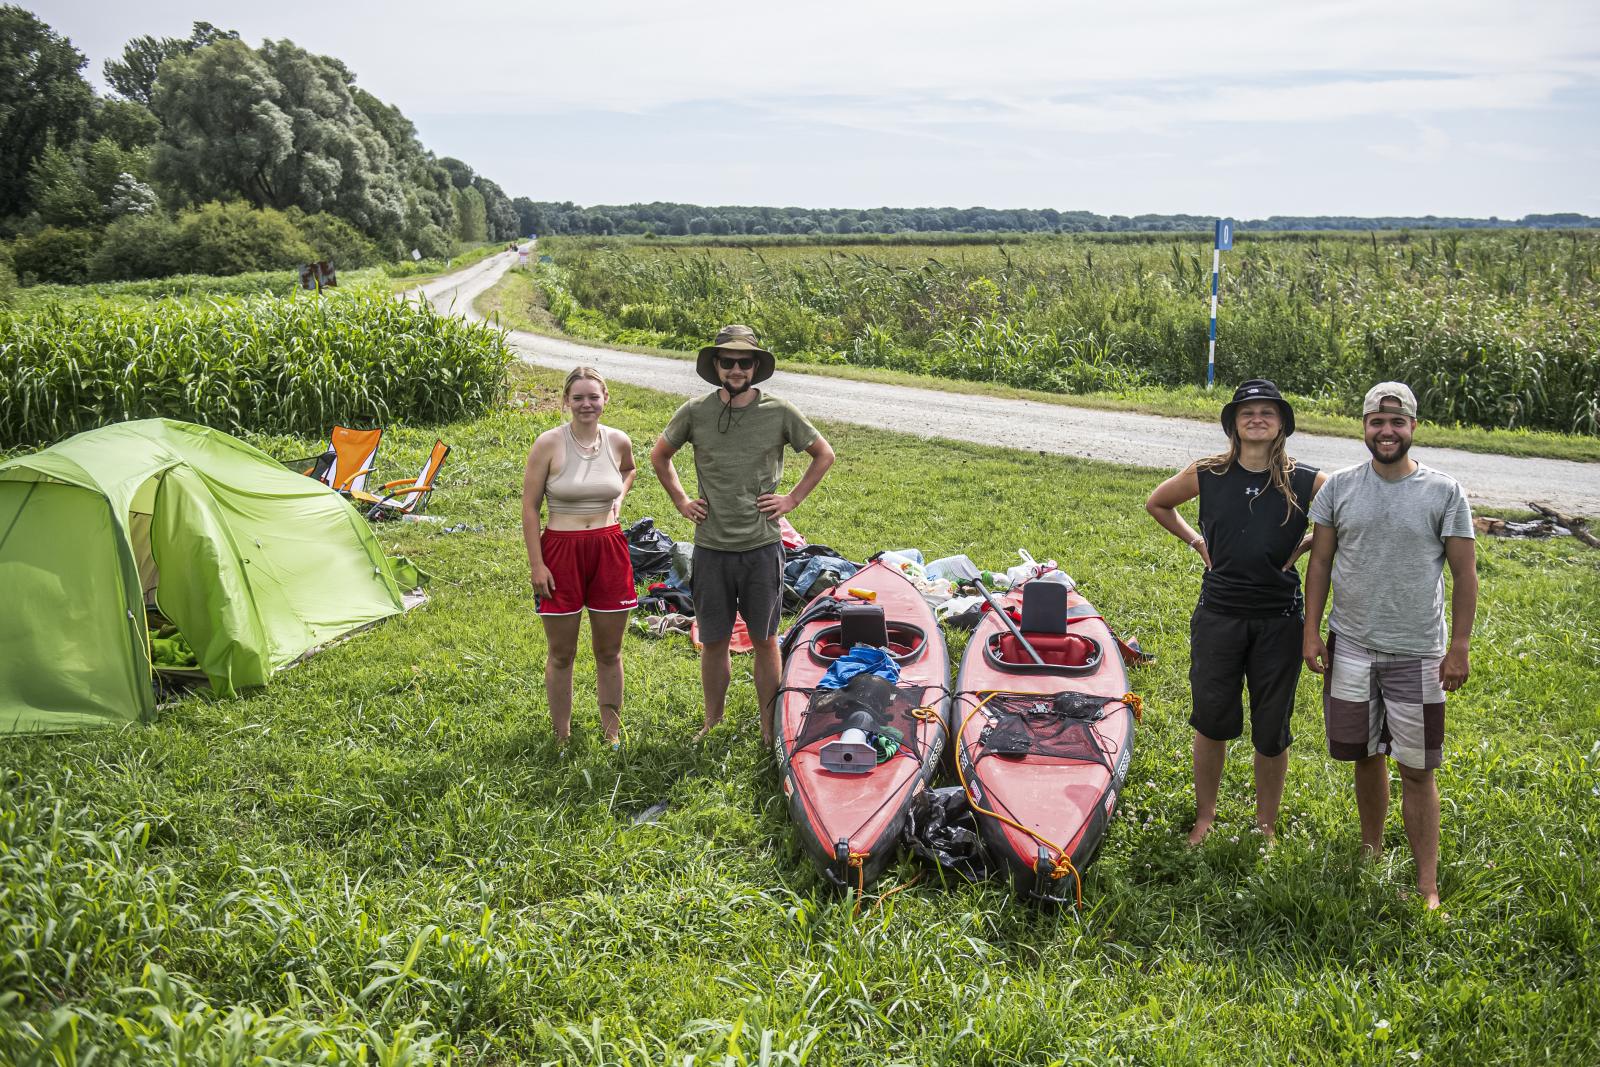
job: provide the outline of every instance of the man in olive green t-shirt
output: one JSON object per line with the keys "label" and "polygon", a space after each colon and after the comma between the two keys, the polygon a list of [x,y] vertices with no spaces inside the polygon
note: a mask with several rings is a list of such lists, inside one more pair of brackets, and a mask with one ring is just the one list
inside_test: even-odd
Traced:
{"label": "man in olive green t-shirt", "polygon": [[[723,717],[731,670],[729,647],[736,614],[744,619],[754,651],[754,670],[763,745],[773,745],[773,719],[781,672],[777,635],[782,602],[783,553],[778,521],[807,498],[832,465],[835,454],[826,441],[793,405],[754,387],[772,375],[776,361],[747,326],[728,325],[699,353],[697,372],[717,390],[681,405],[651,451],[651,465],[679,512],[696,524],[691,585],[701,644],[701,674],[704,704],[703,738]],[[790,493],[777,494],[786,446],[812,457],[807,469]],[[681,484],[671,459],[685,444],[693,446],[698,496],[691,499]]]}

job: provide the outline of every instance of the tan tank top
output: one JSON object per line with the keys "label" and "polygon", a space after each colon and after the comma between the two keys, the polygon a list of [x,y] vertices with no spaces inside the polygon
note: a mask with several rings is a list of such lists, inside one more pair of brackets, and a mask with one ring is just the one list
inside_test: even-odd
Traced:
{"label": "tan tank top", "polygon": [[606,514],[623,492],[623,478],[617,464],[609,436],[603,427],[600,433],[598,455],[586,456],[581,453],[568,422],[562,434],[564,445],[564,461],[560,473],[546,482],[545,492],[549,513],[553,515],[589,516]]}

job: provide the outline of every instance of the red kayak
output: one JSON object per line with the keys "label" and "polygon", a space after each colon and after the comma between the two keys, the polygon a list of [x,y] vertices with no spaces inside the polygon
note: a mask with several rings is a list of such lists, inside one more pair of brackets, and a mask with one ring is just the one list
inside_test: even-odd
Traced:
{"label": "red kayak", "polygon": [[[809,855],[831,884],[860,892],[881,873],[898,852],[911,800],[932,778],[950,733],[949,653],[933,612],[916,588],[895,569],[875,562],[811,601],[783,639],[785,660],[776,718],[776,753],[790,814]],[[858,675],[840,689],[817,688],[835,662],[860,643],[884,649],[899,667],[899,680],[892,684],[872,674]]]}
{"label": "red kayak", "polygon": [[996,613],[984,611],[964,654],[956,685],[958,775],[966,790],[991,859],[1006,870],[1023,896],[1051,902],[1081,902],[1081,874],[1101,843],[1127,773],[1132,750],[1135,710],[1117,640],[1094,607],[1073,589],[1036,579],[995,599],[1017,621],[1023,636],[1045,662],[1039,666]]}

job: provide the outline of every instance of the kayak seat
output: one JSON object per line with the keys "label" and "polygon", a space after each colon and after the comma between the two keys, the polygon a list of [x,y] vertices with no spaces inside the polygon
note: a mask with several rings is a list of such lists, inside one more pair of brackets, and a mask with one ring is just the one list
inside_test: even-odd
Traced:
{"label": "kayak seat", "polygon": [[990,636],[984,650],[986,661],[996,669],[1014,673],[1089,674],[1098,669],[1102,659],[1102,650],[1096,641],[1081,634],[1024,632],[1028,642],[1045,662],[1043,666],[1034,663],[1015,636],[1006,630]]}
{"label": "kayak seat", "polygon": [[860,644],[878,648],[887,648],[889,644],[885,608],[876,604],[844,604],[841,608],[840,622],[841,630],[840,643],[849,649]]}
{"label": "kayak seat", "polygon": [[[889,621],[885,624],[888,645],[882,646],[891,658],[903,665],[917,661],[927,648],[927,633],[919,626],[907,622]],[[822,665],[829,665],[847,653],[857,642],[847,643],[842,623],[823,627],[807,644],[812,660]]]}
{"label": "kayak seat", "polygon": [[1020,629],[1026,634],[1065,634],[1067,630],[1067,587],[1057,582],[1032,581],[1022,587],[1022,608]]}

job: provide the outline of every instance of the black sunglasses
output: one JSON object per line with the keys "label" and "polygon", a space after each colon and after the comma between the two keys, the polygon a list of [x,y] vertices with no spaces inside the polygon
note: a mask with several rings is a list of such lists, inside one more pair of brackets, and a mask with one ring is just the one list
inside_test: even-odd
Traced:
{"label": "black sunglasses", "polygon": [[750,369],[754,367],[756,360],[752,357],[738,357],[718,356],[718,362],[722,369],[726,370],[741,369]]}

